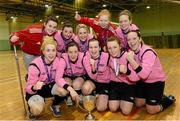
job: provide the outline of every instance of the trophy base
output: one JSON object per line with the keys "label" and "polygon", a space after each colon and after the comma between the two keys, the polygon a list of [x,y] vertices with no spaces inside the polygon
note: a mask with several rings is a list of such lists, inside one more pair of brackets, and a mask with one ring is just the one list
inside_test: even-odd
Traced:
{"label": "trophy base", "polygon": [[88,121],[95,121],[95,117],[91,114],[87,114],[85,117],[85,120]]}

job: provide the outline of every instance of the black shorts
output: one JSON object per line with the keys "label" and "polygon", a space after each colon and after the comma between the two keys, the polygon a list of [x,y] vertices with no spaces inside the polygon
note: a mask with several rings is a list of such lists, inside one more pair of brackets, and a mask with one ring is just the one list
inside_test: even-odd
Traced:
{"label": "black shorts", "polygon": [[48,84],[43,86],[41,90],[39,90],[34,94],[32,94],[26,93],[26,101],[28,101],[31,96],[35,95],[39,95],[44,98],[53,97],[53,95],[51,93],[52,87],[54,86],[55,82],[52,82]]}
{"label": "black shorts", "polygon": [[69,78],[73,81],[74,80],[78,77],[82,77],[84,80],[85,81],[89,79],[90,79],[88,75],[86,73],[85,75],[79,76],[73,76],[63,75],[63,78],[67,77],[68,78]]}
{"label": "black shorts", "polygon": [[150,105],[155,105],[159,104],[162,98],[164,90],[165,82],[160,81],[153,83],[146,83],[142,81],[138,81],[136,85],[136,97],[138,98],[142,98],[146,99],[146,103]]}
{"label": "black shorts", "polygon": [[134,102],[135,94],[135,85],[131,85],[124,83],[120,82],[116,82],[112,81],[110,82],[109,93],[109,100],[122,100],[130,102]]}
{"label": "black shorts", "polygon": [[100,94],[109,95],[109,83],[101,83],[91,80],[95,85],[96,87],[95,92],[96,94]]}

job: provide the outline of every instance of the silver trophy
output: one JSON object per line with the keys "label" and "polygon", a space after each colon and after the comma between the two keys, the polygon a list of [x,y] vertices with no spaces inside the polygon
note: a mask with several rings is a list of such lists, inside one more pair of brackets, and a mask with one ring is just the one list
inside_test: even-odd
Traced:
{"label": "silver trophy", "polygon": [[89,96],[84,96],[83,99],[83,106],[88,112],[88,113],[85,118],[85,120],[88,120],[95,121],[95,117],[93,116],[91,112],[95,107],[95,105],[96,97],[91,95],[87,95]]}

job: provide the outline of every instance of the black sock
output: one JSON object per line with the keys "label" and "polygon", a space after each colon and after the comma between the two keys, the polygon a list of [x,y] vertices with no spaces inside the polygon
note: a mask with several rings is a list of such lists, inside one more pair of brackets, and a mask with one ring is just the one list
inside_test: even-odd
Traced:
{"label": "black sock", "polygon": [[54,95],[54,99],[52,105],[57,105],[63,101],[64,101],[65,97],[61,97],[57,95]]}
{"label": "black sock", "polygon": [[94,96],[95,95],[95,91],[93,91],[88,95],[90,95]]}
{"label": "black sock", "polygon": [[163,96],[163,97],[160,103],[161,109],[162,112],[164,110],[174,103],[174,100],[169,99],[167,96]]}
{"label": "black sock", "polygon": [[79,96],[82,92],[81,91],[81,90],[75,90]]}
{"label": "black sock", "polygon": [[69,92],[66,96],[66,100],[68,97],[72,97],[71,96]]}

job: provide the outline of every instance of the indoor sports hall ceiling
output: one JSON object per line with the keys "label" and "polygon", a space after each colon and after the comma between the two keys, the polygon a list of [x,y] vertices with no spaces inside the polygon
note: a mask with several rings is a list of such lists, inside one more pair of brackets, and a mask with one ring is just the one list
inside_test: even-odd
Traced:
{"label": "indoor sports hall ceiling", "polygon": [[113,13],[119,13],[121,10],[126,9],[130,10],[132,12],[137,12],[142,11],[147,8],[147,6],[153,7],[154,6],[170,5],[174,5],[175,6],[180,5],[180,0],[0,0],[0,12],[2,13],[20,15],[40,16],[42,16],[46,15],[45,12],[46,10],[51,8],[52,9],[49,13],[49,14],[53,12],[53,13],[58,15],[61,17],[73,18],[74,14],[74,13],[77,9],[81,14],[85,15],[92,16],[96,15],[100,10],[105,8],[109,10]]}

